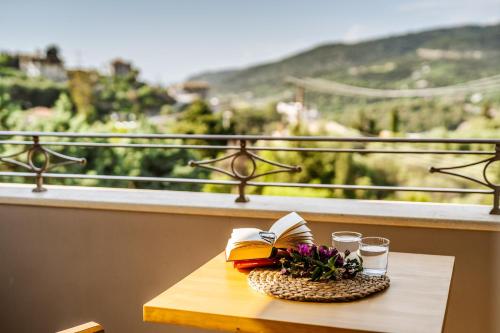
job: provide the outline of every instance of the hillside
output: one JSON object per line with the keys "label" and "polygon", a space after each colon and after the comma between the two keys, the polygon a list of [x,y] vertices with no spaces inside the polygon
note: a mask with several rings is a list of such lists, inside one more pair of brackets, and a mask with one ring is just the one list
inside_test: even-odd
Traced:
{"label": "hillside", "polygon": [[244,69],[202,73],[190,79],[204,80],[212,84],[212,95],[219,95],[251,93],[253,97],[267,97],[290,89],[284,82],[284,78],[289,75],[303,77],[319,77],[356,85],[383,88],[405,88],[442,86],[500,73],[500,24],[488,26],[467,26],[433,30],[384,38],[352,44],[335,43],[322,45],[278,61],[250,67]]}

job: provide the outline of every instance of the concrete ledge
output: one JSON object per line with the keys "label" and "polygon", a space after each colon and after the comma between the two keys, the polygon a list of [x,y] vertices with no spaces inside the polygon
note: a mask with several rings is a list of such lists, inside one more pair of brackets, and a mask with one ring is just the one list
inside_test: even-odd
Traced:
{"label": "concrete ledge", "polygon": [[290,211],[297,211],[307,220],[313,222],[330,222],[356,224],[386,225],[406,227],[434,228],[458,230],[500,231],[500,216],[489,215],[490,207],[481,205],[424,203],[312,198],[265,196],[251,196],[251,201],[247,203],[234,203],[235,195],[230,194],[124,189],[63,186],[47,186],[48,192],[32,193],[33,185],[21,184],[0,184],[0,205],[18,205],[128,211],[195,215],[275,219]]}

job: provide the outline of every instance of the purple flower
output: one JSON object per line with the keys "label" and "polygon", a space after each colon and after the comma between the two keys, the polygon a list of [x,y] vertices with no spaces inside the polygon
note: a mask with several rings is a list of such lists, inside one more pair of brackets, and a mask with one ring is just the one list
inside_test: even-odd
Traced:
{"label": "purple flower", "polygon": [[340,268],[344,266],[344,258],[342,256],[338,255],[336,260],[335,261],[334,266],[338,268]]}
{"label": "purple flower", "polygon": [[336,251],[335,249],[331,248],[328,247],[323,245],[324,246],[320,246],[318,249],[319,256],[321,261],[328,261],[334,254],[334,250]]}
{"label": "purple flower", "polygon": [[313,252],[313,246],[310,245],[305,243],[303,243],[298,245],[298,253],[303,256],[308,256],[308,257],[312,256]]}

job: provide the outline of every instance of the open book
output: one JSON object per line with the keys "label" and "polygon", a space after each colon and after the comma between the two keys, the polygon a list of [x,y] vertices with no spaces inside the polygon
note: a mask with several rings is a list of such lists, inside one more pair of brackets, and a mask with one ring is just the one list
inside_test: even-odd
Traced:
{"label": "open book", "polygon": [[286,248],[295,247],[300,243],[313,243],[313,237],[310,229],[306,226],[306,222],[301,216],[293,212],[277,220],[267,232],[256,228],[244,228],[234,229],[228,242],[226,248],[226,261],[253,259],[268,258],[272,255],[273,248]]}

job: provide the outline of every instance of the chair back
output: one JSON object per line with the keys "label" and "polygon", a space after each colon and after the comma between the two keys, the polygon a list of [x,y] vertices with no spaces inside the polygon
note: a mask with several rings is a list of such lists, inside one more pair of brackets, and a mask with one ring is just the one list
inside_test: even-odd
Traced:
{"label": "chair back", "polygon": [[104,328],[99,324],[95,322],[89,322],[84,324],[61,331],[55,333],[104,333]]}

